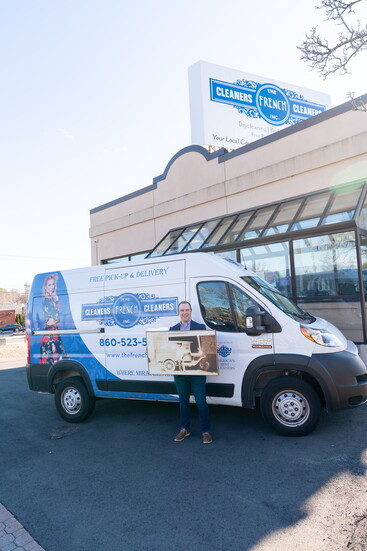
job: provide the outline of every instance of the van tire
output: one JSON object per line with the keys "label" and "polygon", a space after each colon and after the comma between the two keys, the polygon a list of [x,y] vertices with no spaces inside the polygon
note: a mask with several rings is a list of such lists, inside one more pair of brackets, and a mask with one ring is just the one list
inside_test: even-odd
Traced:
{"label": "van tire", "polygon": [[263,418],[268,423],[279,433],[286,436],[302,436],[310,433],[317,425],[320,419],[321,411],[321,404],[319,396],[312,386],[298,377],[284,376],[271,380],[263,391],[260,400],[260,407]]}
{"label": "van tire", "polygon": [[84,421],[93,411],[95,404],[95,400],[94,396],[90,396],[81,378],[77,377],[71,377],[61,382],[56,386],[55,393],[55,403],[57,411],[64,420],[71,423],[76,423]]}

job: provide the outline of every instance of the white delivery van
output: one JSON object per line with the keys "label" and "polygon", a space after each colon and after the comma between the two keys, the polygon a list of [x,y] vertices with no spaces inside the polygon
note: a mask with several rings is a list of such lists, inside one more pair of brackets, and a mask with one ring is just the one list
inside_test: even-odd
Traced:
{"label": "white delivery van", "polygon": [[29,387],[35,391],[54,393],[57,411],[68,422],[82,422],[92,411],[97,398],[121,398],[151,400],[178,401],[172,373],[149,375],[146,345],[146,331],[166,329],[178,322],[178,305],[181,300],[189,300],[193,308],[193,319],[215,330],[218,344],[219,376],[207,376],[208,403],[254,408],[258,399],[264,419],[280,433],[286,435],[304,435],[315,429],[322,409],[335,410],[361,405],[367,401],[367,370],[354,345],[333,325],[304,311],[254,273],[234,262],[208,253],[191,253],[139,261],[132,265],[112,264],[36,275],[32,285],[27,310],[27,338],[29,349],[27,372]]}

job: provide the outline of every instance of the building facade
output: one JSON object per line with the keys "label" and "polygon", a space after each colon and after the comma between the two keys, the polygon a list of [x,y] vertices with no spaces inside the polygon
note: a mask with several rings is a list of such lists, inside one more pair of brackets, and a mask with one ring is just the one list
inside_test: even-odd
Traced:
{"label": "building facade", "polygon": [[15,322],[15,309],[0,309],[0,327],[9,324],[14,324]]}
{"label": "building facade", "polygon": [[[92,210],[90,232],[93,264],[106,263],[185,252],[205,251],[228,256],[252,269],[313,314],[327,318],[357,343],[367,343],[367,319],[365,307],[367,281],[367,112],[356,109],[348,102],[314,117],[233,151],[222,149],[212,153],[199,146],[190,146],[178,152],[169,162],[163,174],[155,178],[152,185]],[[367,104],[366,95],[359,99],[361,104]]]}

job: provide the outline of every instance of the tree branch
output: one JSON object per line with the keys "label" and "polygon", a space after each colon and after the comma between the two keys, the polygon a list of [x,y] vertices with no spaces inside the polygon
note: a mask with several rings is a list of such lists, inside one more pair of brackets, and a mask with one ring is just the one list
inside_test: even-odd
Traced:
{"label": "tree branch", "polygon": [[350,16],[354,17],[354,6],[365,0],[354,0],[350,2],[346,2],[342,0],[322,0],[320,5],[315,8],[324,10],[328,20],[337,21],[343,28],[343,32],[339,33],[335,43],[330,46],[327,38],[317,33],[317,27],[313,28],[302,43],[298,48],[301,52],[301,59],[307,62],[312,69],[316,69],[324,78],[333,73],[345,74],[349,72],[347,67],[353,57],[355,57],[362,50],[367,49],[367,26],[363,27],[358,19],[352,23],[346,18]]}

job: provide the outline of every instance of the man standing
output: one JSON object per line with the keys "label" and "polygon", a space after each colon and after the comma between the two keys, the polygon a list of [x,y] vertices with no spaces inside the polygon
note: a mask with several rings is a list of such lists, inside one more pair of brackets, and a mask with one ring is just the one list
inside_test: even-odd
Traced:
{"label": "man standing", "polygon": [[[183,441],[186,437],[190,435],[190,401],[191,390],[194,395],[199,414],[203,443],[207,444],[212,442],[212,437],[210,433],[210,424],[209,409],[206,400],[206,376],[196,375],[175,375],[174,378],[180,402],[180,413],[181,429],[174,439],[177,442]],[[178,304],[180,322],[174,326],[170,327],[170,331],[201,330],[206,330],[205,325],[198,323],[191,319],[192,311],[191,305],[188,301],[183,301]]]}

